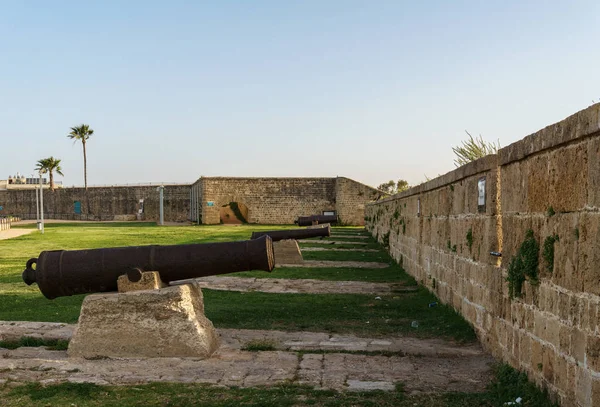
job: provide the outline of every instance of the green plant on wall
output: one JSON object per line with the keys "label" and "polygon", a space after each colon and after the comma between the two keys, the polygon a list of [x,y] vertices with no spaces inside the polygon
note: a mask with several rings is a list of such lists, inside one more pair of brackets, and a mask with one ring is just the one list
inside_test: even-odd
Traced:
{"label": "green plant on wall", "polygon": [[517,253],[511,260],[508,266],[508,275],[507,279],[509,286],[509,295],[511,299],[521,296],[523,283],[527,280],[532,284],[538,284],[539,244],[535,238],[531,229],[526,232],[525,238],[520,247]]}
{"label": "green plant on wall", "polygon": [[384,246],[384,247],[389,248],[389,241],[390,233],[388,230],[388,232],[384,234],[382,238],[382,242]]}
{"label": "green plant on wall", "polygon": [[469,249],[470,252],[473,244],[473,237],[472,228],[469,228],[469,229],[466,235],[467,244]]}
{"label": "green plant on wall", "polygon": [[547,237],[544,241],[543,247],[542,256],[544,260],[547,271],[551,273],[553,272],[554,258],[554,244],[559,241],[559,236],[555,234]]}
{"label": "green plant on wall", "polygon": [[553,207],[551,206],[549,206],[547,210],[547,216],[549,217],[553,217],[551,216],[555,215],[555,211]]}

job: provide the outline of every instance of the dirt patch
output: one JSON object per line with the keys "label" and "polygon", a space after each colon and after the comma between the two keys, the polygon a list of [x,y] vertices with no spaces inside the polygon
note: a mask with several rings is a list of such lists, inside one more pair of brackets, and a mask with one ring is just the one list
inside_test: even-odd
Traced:
{"label": "dirt patch", "polygon": [[37,229],[10,229],[8,230],[0,231],[0,240],[3,240],[17,237],[29,234],[35,231]]}

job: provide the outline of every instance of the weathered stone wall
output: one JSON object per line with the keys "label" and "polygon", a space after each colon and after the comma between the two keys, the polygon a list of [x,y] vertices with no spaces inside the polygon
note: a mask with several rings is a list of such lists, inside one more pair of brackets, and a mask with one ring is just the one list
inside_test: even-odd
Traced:
{"label": "weathered stone wall", "polygon": [[266,224],[291,224],[300,216],[320,214],[324,211],[337,211],[343,224],[364,224],[364,206],[366,202],[373,200],[378,191],[375,189],[346,178],[241,178],[219,177],[202,177],[191,188],[198,191],[201,222],[205,224],[219,224],[219,210],[221,206],[234,202],[243,203],[248,209],[248,222]]}
{"label": "weathered stone wall", "polygon": [[377,198],[381,193],[375,189],[347,178],[339,176],[336,180],[336,196],[335,200],[337,213],[342,224],[349,225],[364,225],[365,209],[365,204]]}
{"label": "weathered stone wall", "polygon": [[[347,178],[249,178],[203,177],[191,185],[164,185],[164,207],[165,221],[190,221],[211,224],[219,224],[219,208],[231,202],[241,202],[249,208],[248,221],[252,223],[273,224],[292,224],[297,217],[321,213],[330,210],[337,210],[343,224],[364,224],[364,205],[375,198],[379,192],[375,189]],[[89,187],[87,192],[82,188],[64,188],[53,191],[44,190],[44,213],[46,219],[109,221],[116,220],[135,220],[140,206],[140,200],[144,199],[144,220],[159,220],[159,192],[155,186],[144,186]],[[0,205],[3,209],[0,215],[12,215],[27,219],[36,219],[36,199],[34,190],[0,190]],[[80,202],[80,214],[75,213],[75,201]]]}
{"label": "weathered stone wall", "polygon": [[[44,190],[44,215],[46,219],[85,220],[135,220],[138,212],[140,199],[144,200],[144,220],[159,220],[159,193],[156,186],[150,186],[88,187],[87,193],[84,188],[64,188],[53,191]],[[165,185],[164,194],[164,209],[165,221],[188,221],[190,214],[190,185]],[[3,208],[3,213],[18,216],[24,219],[36,219],[36,199],[34,190],[11,190],[9,191],[0,191],[0,204]],[[81,202],[81,214],[76,214],[74,208],[75,201]]]}
{"label": "weathered stone wall", "polygon": [[[498,155],[486,157],[391,198],[366,205],[367,228],[383,243],[389,241],[390,253],[406,270],[458,311],[472,324],[485,347],[495,356],[528,373],[533,380],[550,389],[565,406],[600,406],[600,144],[600,105],[595,105],[499,151]],[[525,282],[522,297],[510,299],[508,290],[507,269],[530,229],[540,246],[537,283]],[[478,181],[486,177],[486,208],[478,208]],[[547,265],[543,246],[554,247],[554,263]],[[556,234],[559,240],[552,245],[543,243]],[[493,251],[502,253],[502,260],[489,254]]]}
{"label": "weathered stone wall", "polygon": [[248,223],[275,224],[291,224],[298,216],[319,213],[324,210],[335,210],[335,178],[246,178],[204,177],[200,179],[202,194],[202,224],[216,224],[220,222],[219,213],[220,207],[231,202],[239,202],[244,204],[249,208],[248,217]]}

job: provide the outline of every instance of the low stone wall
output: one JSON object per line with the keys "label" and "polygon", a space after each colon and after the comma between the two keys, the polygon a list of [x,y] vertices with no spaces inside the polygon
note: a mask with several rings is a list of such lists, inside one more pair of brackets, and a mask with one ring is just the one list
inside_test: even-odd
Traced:
{"label": "low stone wall", "polygon": [[[550,390],[565,406],[600,406],[600,221],[600,103],[500,150],[498,155],[486,157],[393,197],[366,206],[367,229],[389,248],[391,254],[405,269],[446,303],[450,304],[472,324],[485,348],[495,356],[528,373],[531,379]],[[537,260],[537,278],[529,278],[524,282],[521,296],[511,297],[507,280],[509,264],[516,258],[529,232],[540,247],[536,256],[525,250],[526,261]],[[480,201],[480,188],[483,179],[485,183],[484,201]],[[500,259],[491,252],[503,254]],[[517,275],[523,267],[515,267]]]}
{"label": "low stone wall", "polygon": [[[87,191],[83,188],[64,188],[53,191],[44,191],[44,218],[52,219],[98,221],[129,220],[138,220],[139,208],[144,208],[139,220],[159,220],[159,193],[156,186],[149,186],[88,187]],[[165,185],[164,194],[164,209],[165,221],[188,221],[190,214],[190,185]],[[24,219],[36,219],[36,203],[35,190],[12,190],[8,191],[0,191],[0,205],[4,205],[3,212],[19,216]]]}

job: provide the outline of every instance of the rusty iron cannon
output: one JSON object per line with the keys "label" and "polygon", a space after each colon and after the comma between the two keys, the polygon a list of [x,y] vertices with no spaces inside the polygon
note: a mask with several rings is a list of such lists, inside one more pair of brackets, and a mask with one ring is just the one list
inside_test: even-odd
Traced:
{"label": "rusty iron cannon", "polygon": [[331,229],[329,225],[325,226],[327,227],[322,227],[310,229],[297,229],[281,230],[273,231],[253,232],[250,239],[255,239],[260,238],[266,235],[270,236],[274,242],[291,239],[295,240],[302,239],[317,237],[329,237],[331,234]]}
{"label": "rusty iron cannon", "polygon": [[337,215],[312,215],[310,216],[303,216],[299,217],[294,223],[298,224],[298,226],[308,226],[312,225],[328,223],[333,224],[337,223],[338,221]]}
{"label": "rusty iron cannon", "polygon": [[134,279],[141,274],[140,271],[157,271],[164,283],[180,280],[244,271],[257,270],[272,271],[274,267],[274,256],[272,239],[268,235],[252,240],[220,243],[192,244],[167,246],[155,245],[68,251],[62,250],[41,252],[38,258],[28,260],[22,276],[25,283],[30,285],[36,282],[43,295],[49,299],[65,296],[90,293],[116,291],[118,277],[125,274]]}

